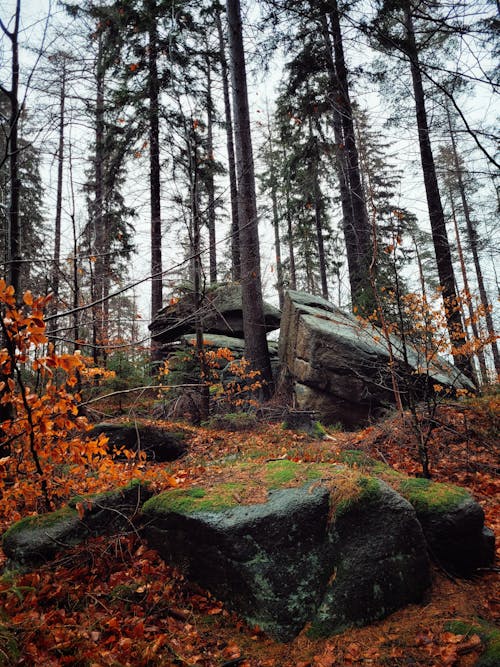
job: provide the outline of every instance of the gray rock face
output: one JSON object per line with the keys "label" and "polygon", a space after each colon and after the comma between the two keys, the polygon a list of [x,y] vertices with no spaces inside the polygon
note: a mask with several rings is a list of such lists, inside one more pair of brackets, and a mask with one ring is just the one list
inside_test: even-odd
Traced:
{"label": "gray rock face", "polygon": [[[48,514],[28,517],[18,522],[5,532],[2,539],[2,549],[13,565],[19,567],[34,567],[53,559],[57,553],[69,547],[79,544],[89,537],[126,531],[131,529],[134,518],[139,512],[143,502],[151,496],[151,492],[141,484],[131,484],[124,488],[90,497],[77,499],[69,506]],[[89,502],[81,519],[76,507],[78,500]]]}
{"label": "gray rock face", "polygon": [[[281,322],[279,351],[283,376],[293,382],[297,408],[304,410],[314,410],[319,412],[322,419],[328,423],[340,422],[348,427],[357,426],[369,418],[377,416],[381,409],[394,403],[389,367],[389,354],[387,346],[380,332],[370,325],[361,326],[354,316],[343,312],[322,298],[295,291],[287,291]],[[473,388],[472,384],[454,367],[441,360],[437,360],[430,369],[431,382],[447,386]],[[424,380],[412,372],[422,363],[416,349],[408,347],[407,351],[410,369],[404,371],[406,378],[412,378],[418,392],[418,383]],[[395,358],[400,364],[399,372],[403,373],[403,358],[400,341],[395,337],[391,342]]]}
{"label": "gray rock face", "polygon": [[[235,284],[221,285],[221,286],[205,295],[201,308],[201,324],[204,332],[224,335],[236,338],[243,338],[242,301],[241,285]],[[192,333],[195,329],[195,309],[192,295],[187,295],[174,304],[167,306],[160,311],[150,326],[153,340],[162,343],[168,343],[180,339],[183,335]],[[265,322],[267,331],[276,330],[280,325],[280,311],[270,304],[265,302],[264,307]]]}
{"label": "gray rock face", "polygon": [[108,446],[110,450],[119,452],[120,447],[133,451],[141,451],[146,453],[147,459],[162,462],[174,461],[184,455],[188,451],[182,433],[174,433],[161,429],[143,425],[128,425],[108,423],[102,423],[95,426],[90,433],[91,438],[103,434],[108,438]]}
{"label": "gray rock face", "polygon": [[361,625],[382,617],[408,603],[420,600],[430,582],[429,565],[424,537],[411,505],[382,482],[374,481],[369,493],[364,494],[332,521],[330,516],[329,493],[320,483],[314,482],[298,488],[288,488],[272,491],[266,503],[215,511],[174,511],[152,500],[144,506],[146,540],[167,561],[183,568],[187,575],[225,601],[252,624],[256,624],[278,640],[287,641],[295,637],[308,621],[312,621],[311,631],[319,635],[329,635],[351,625]]}
{"label": "gray rock face", "polygon": [[493,532],[484,526],[484,513],[482,507],[470,496],[458,504],[444,511],[435,508],[417,509],[417,517],[422,526],[432,556],[449,572],[456,575],[466,577],[472,575],[477,568],[489,566],[494,561],[495,553],[495,537]]}

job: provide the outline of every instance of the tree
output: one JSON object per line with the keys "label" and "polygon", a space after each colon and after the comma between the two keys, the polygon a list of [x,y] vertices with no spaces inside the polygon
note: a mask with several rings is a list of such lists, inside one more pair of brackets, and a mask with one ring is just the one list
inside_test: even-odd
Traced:
{"label": "tree", "polygon": [[245,354],[253,370],[258,370],[265,384],[264,391],[269,395],[272,384],[272,374],[267,344],[262,292],[255,183],[246,76],[245,58],[243,42],[240,4],[239,0],[227,0],[226,8],[229,33],[229,43],[230,63],[233,92],[235,142],[237,161],[238,193],[238,213],[240,248],[243,319],[245,342]]}
{"label": "tree", "polygon": [[[447,327],[458,367],[471,378],[472,372],[470,361],[465,356],[460,354],[460,348],[466,343],[466,333],[461,316],[450,247],[435,165],[426,106],[426,98],[419,55],[419,51],[426,42],[428,35],[424,35],[421,45],[418,41],[415,25],[415,7],[410,0],[397,4],[382,2],[377,19],[374,23],[374,31],[378,38],[391,52],[395,48],[398,55],[404,55],[410,69],[414,98],[418,137],[423,177],[436,260],[447,320]],[[402,25],[402,34],[398,31]]]}
{"label": "tree", "polygon": [[19,210],[21,181],[19,175],[19,122],[20,118],[19,85],[20,66],[19,61],[19,33],[21,2],[17,0],[14,17],[14,27],[10,31],[0,18],[0,28],[10,41],[12,58],[11,67],[11,77],[10,90],[0,84],[0,91],[9,101],[9,113],[4,154],[0,158],[1,164],[8,160],[9,170],[9,206],[7,244],[7,282],[14,288],[16,295],[20,295],[21,263],[21,230]]}

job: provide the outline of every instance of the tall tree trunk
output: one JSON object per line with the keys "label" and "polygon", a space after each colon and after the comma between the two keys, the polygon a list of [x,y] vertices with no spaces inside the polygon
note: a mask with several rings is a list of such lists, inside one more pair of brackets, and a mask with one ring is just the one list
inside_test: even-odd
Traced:
{"label": "tall tree trunk", "polygon": [[[355,217],[352,193],[349,178],[350,171],[341,113],[341,106],[338,102],[342,100],[338,78],[334,53],[327,16],[323,13],[320,17],[322,34],[325,46],[328,74],[330,86],[330,99],[332,110],[332,124],[336,147],[335,160],[340,192],[342,211],[342,226],[346,250],[352,305],[362,312],[365,299],[365,280],[369,278],[370,256],[363,262],[364,254],[362,247],[361,237],[357,230],[358,223]],[[363,235],[370,234],[369,227]]]}
{"label": "tall tree trunk", "polygon": [[433,241],[439,277],[445,309],[448,330],[451,342],[455,352],[455,358],[458,368],[469,377],[473,376],[470,360],[458,352],[467,339],[461,316],[455,285],[455,279],[450,248],[436,173],[430,138],[425,101],[425,97],[421,74],[412,16],[410,7],[407,3],[404,12],[407,48],[407,53],[410,63],[412,81],[414,94],[419,144],[422,168]]}
{"label": "tall tree trunk", "polygon": [[238,212],[240,241],[241,277],[243,304],[243,322],[245,341],[245,354],[253,370],[259,370],[261,379],[265,382],[263,395],[270,395],[273,381],[267,342],[263,303],[260,264],[260,256],[254,170],[247,88],[240,5],[239,0],[227,0],[226,4],[229,33],[229,40],[235,126],[235,141],[238,171]]}
{"label": "tall tree trunk", "polygon": [[1,85],[0,90],[8,97],[10,104],[7,144],[7,151],[9,163],[10,194],[8,216],[7,251],[7,268],[6,275],[8,283],[14,287],[17,299],[20,300],[21,280],[21,230],[19,210],[20,202],[20,192],[21,184],[19,176],[19,121],[20,109],[18,96],[19,92],[19,76],[20,72],[19,55],[20,0],[17,0],[16,5],[13,30],[9,31],[0,18],[0,27],[11,43],[12,62],[11,67],[11,86],[9,91]]}
{"label": "tall tree trunk", "polygon": [[[475,317],[470,289],[461,240],[457,219],[455,206],[452,192],[450,189],[449,195],[458,253],[464,288],[466,302],[469,316],[470,324],[475,341],[479,341],[480,334]],[[478,386],[487,381],[487,370],[484,352],[481,348],[476,354],[479,364],[481,380],[476,382]]]}
{"label": "tall tree trunk", "polygon": [[351,281],[356,286],[352,301],[362,311],[371,312],[374,302],[372,287],[370,281],[370,267],[372,259],[372,232],[368,217],[359,164],[359,158],[356,143],[352,108],[349,90],[348,72],[345,61],[339,11],[337,0],[331,0],[329,14],[335,61],[335,68],[338,86],[337,106],[342,125],[344,142],[345,160],[354,227],[353,234],[356,240],[356,273]]}
{"label": "tall tree trunk", "polygon": [[486,325],[488,333],[491,339],[491,345],[496,375],[500,377],[500,356],[495,334],[495,330],[489,302],[484,282],[481,264],[479,259],[478,236],[470,214],[470,209],[466,193],[461,166],[459,161],[457,147],[449,109],[447,109],[448,126],[451,140],[456,177],[461,199],[464,218],[466,223],[467,235],[473,259],[481,303],[485,313]]}
{"label": "tall tree trunk", "polygon": [[213,168],[214,162],[213,129],[213,108],[212,87],[210,58],[207,56],[206,60],[207,76],[207,96],[206,100],[207,108],[207,167],[208,171],[206,184],[208,197],[208,209],[207,214],[209,238],[209,277],[211,285],[217,283],[217,257],[216,234],[215,193],[215,186]]}
{"label": "tall tree trunk", "polygon": [[293,225],[290,207],[291,204],[290,199],[290,175],[289,168],[287,164],[287,157],[285,149],[283,149],[283,160],[286,167],[285,193],[286,201],[286,215],[289,259],[290,267],[289,285],[292,290],[296,290],[297,286],[295,252],[294,242]]}
{"label": "tall tree trunk", "polygon": [[232,268],[232,277],[235,282],[240,281],[241,277],[240,246],[239,235],[238,208],[238,190],[236,172],[236,166],[234,148],[232,114],[229,87],[229,80],[224,38],[220,14],[216,9],[215,17],[219,39],[219,54],[221,65],[225,118],[226,139],[230,185],[231,217],[231,246]]}
{"label": "tall tree trunk", "polygon": [[96,70],[96,81],[97,87],[96,91],[95,124],[95,157],[94,166],[95,194],[93,209],[94,247],[95,260],[93,301],[101,301],[94,306],[93,321],[93,356],[96,364],[105,364],[105,348],[107,341],[104,304],[104,276],[106,268],[105,254],[106,248],[106,238],[104,204],[104,134],[105,130],[104,109],[105,68],[103,61],[103,51],[102,36],[99,34]]}
{"label": "tall tree trunk", "polygon": [[313,134],[311,117],[309,119],[309,141],[311,145],[314,141],[315,148],[313,155],[312,161],[309,166],[310,176],[312,184],[315,219],[315,223],[318,251],[318,260],[322,294],[323,298],[328,299],[328,291],[326,265],[325,250],[324,246],[322,213],[323,205],[319,183],[318,165],[319,159],[319,152],[316,138]]}
{"label": "tall tree trunk", "polygon": [[[59,127],[59,135],[57,157],[57,176],[56,205],[54,229],[54,240],[53,263],[51,274],[51,286],[53,295],[52,312],[55,313],[58,309],[59,291],[61,240],[61,228],[62,208],[64,153],[65,129],[66,78],[66,58],[65,54],[61,54],[56,57],[56,62],[60,63],[60,70]],[[56,325],[57,319],[49,324],[49,335]]]}
{"label": "tall tree trunk", "polygon": [[[159,83],[157,63],[158,37],[156,20],[157,16],[157,9],[156,0],[148,0],[147,4],[150,14],[148,37],[149,42],[148,57],[149,134],[150,154],[150,197],[151,219],[151,315],[153,319],[162,307],[162,241],[161,208],[160,161],[159,122]],[[151,341],[151,362],[159,361],[161,356],[157,342]]]}
{"label": "tall tree trunk", "polygon": [[[274,238],[275,246],[276,271],[277,277],[277,288],[279,300],[279,304],[280,310],[283,306],[284,296],[283,269],[281,255],[281,246],[279,218],[279,212],[276,177],[271,173],[271,194]],[[267,121],[269,137],[269,151],[271,166],[274,162],[274,142],[269,110],[267,116]]]}

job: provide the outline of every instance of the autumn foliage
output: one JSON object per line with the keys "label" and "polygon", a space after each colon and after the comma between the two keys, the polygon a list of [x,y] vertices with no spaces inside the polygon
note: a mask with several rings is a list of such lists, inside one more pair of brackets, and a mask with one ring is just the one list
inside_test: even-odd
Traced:
{"label": "autumn foliage", "polygon": [[5,416],[1,428],[0,489],[1,494],[0,517],[13,521],[27,514],[56,508],[72,494],[98,491],[125,483],[133,477],[142,476],[142,458],[131,452],[122,452],[128,460],[127,465],[114,461],[107,452],[105,436],[90,438],[87,432],[91,427],[86,417],[80,414],[79,407],[81,396],[79,389],[86,383],[95,383],[97,378],[105,378],[109,373],[96,367],[78,351],[72,354],[56,352],[53,346],[48,344],[43,313],[49,297],[34,298],[29,291],[24,294],[22,306],[18,306],[13,289],[0,279],[0,297],[2,332],[4,346],[0,351],[1,380],[0,387],[1,396],[0,401]]}

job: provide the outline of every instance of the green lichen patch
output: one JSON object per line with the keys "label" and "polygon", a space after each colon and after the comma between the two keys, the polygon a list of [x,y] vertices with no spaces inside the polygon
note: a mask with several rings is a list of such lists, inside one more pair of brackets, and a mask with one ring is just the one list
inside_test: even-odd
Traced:
{"label": "green lichen patch", "polygon": [[22,519],[12,525],[4,534],[2,539],[5,540],[17,534],[26,530],[43,529],[47,529],[55,525],[59,524],[68,520],[72,520],[78,517],[77,511],[70,507],[64,507],[60,509],[46,514],[29,516]]}
{"label": "green lichen patch", "polygon": [[471,496],[465,489],[453,485],[433,482],[427,479],[419,478],[409,478],[399,482],[396,489],[412,504],[416,511],[421,513],[430,512],[445,512],[457,507],[465,501],[470,500]]}

